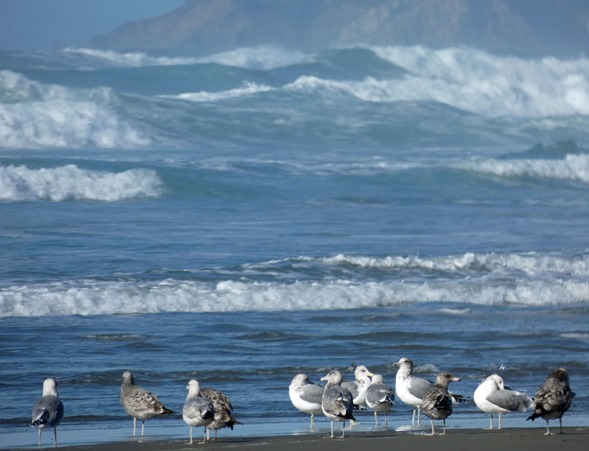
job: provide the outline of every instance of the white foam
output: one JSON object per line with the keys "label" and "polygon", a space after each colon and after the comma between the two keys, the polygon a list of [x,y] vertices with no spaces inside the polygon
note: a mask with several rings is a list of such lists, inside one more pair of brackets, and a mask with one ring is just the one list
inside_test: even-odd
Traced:
{"label": "white foam", "polygon": [[570,154],[559,160],[551,159],[517,159],[509,160],[487,159],[478,159],[458,164],[457,167],[464,169],[493,175],[501,177],[515,177],[526,176],[545,179],[551,179],[568,181],[589,184],[589,155],[585,154]]}
{"label": "white foam", "polygon": [[143,169],[134,169],[118,173],[85,170],[79,168],[75,165],[67,165],[54,168],[31,169],[24,166],[0,166],[0,200],[5,202],[43,200],[56,202],[71,200],[99,201],[112,202],[129,199],[155,197],[161,195],[163,188],[162,182],[154,171]]}
{"label": "white foam", "polygon": [[453,48],[441,50],[435,50],[422,47],[373,47],[373,51],[381,58],[407,70],[408,74],[401,78],[392,79],[367,77],[359,81],[338,81],[303,75],[284,88],[291,90],[346,94],[367,102],[433,101],[443,103],[462,110],[489,116],[541,117],[580,115],[589,115],[589,59],[584,57],[573,60],[559,60],[555,58],[527,59],[492,55],[478,50]]}
{"label": "white foam", "polygon": [[110,50],[103,50],[84,48],[67,48],[62,51],[69,54],[81,55],[95,59],[98,62],[107,64],[116,67],[136,67],[159,66],[190,65],[199,62],[198,58],[186,57],[154,57],[142,52],[118,52]]}
{"label": "white foam", "polygon": [[215,63],[224,65],[249,69],[254,69],[269,70],[305,62],[310,60],[309,56],[303,53],[295,51],[289,51],[277,47],[267,46],[241,48],[198,59],[199,63]]}
{"label": "white foam", "polygon": [[116,67],[133,67],[166,66],[201,64],[213,63],[223,65],[248,69],[269,70],[309,61],[311,57],[301,52],[287,50],[272,46],[258,46],[254,47],[245,47],[204,57],[178,57],[152,56],[142,52],[118,52],[110,50],[102,50],[86,48],[68,48],[63,50],[64,53],[88,57],[100,64]]}
{"label": "white foam", "polygon": [[260,93],[268,92],[273,90],[273,88],[266,85],[261,85],[254,83],[245,83],[242,87],[218,92],[209,92],[205,91],[190,93],[183,93],[176,95],[162,95],[161,98],[168,98],[177,99],[195,102],[212,102],[234,98],[254,95]]}
{"label": "white foam", "polygon": [[[440,277],[425,281],[418,277],[400,279],[393,277],[386,281],[325,280],[317,281],[301,281],[289,283],[226,280],[215,284],[195,281],[166,280],[162,282],[98,282],[87,280],[47,284],[13,286],[0,289],[0,317],[59,315],[101,315],[168,312],[216,312],[354,309],[395,306],[400,304],[434,302],[451,304],[445,312],[449,314],[468,315],[470,305],[566,306],[589,303],[589,285],[586,277],[558,277],[564,273],[562,267],[558,275],[540,274],[533,277],[518,277],[511,272],[511,277],[502,277],[497,273],[462,278]],[[455,303],[466,304],[458,310]]]}
{"label": "white foam", "polygon": [[418,256],[401,256],[373,257],[338,255],[321,259],[322,263],[336,265],[353,265],[366,268],[380,268],[401,271],[445,272],[451,274],[459,274],[468,273],[472,276],[481,275],[495,275],[500,278],[507,274],[519,273],[534,277],[541,275],[563,277],[589,277],[589,256],[583,255],[576,257],[564,257],[531,253],[527,254],[484,254],[466,253],[462,254],[438,257],[423,258]]}
{"label": "white foam", "polygon": [[76,148],[87,147],[110,148],[135,148],[149,145],[151,140],[120,117],[116,109],[119,100],[112,90],[108,88],[82,89],[77,90],[57,85],[44,84],[30,80],[20,74],[9,71],[0,71],[0,148]]}

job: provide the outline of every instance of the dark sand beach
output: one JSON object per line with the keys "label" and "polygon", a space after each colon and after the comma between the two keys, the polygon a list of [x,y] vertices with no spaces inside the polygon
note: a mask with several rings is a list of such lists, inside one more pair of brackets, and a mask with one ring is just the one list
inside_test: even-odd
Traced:
{"label": "dark sand beach", "polygon": [[566,428],[563,435],[544,436],[545,427],[537,428],[493,430],[495,431],[469,429],[465,430],[451,430],[444,436],[432,436],[400,432],[351,433],[343,439],[339,438],[331,439],[322,434],[317,435],[235,438],[210,442],[205,445],[195,443],[190,446],[186,440],[131,442],[69,447],[59,447],[65,450],[130,450],[139,449],[147,451],[164,450],[188,450],[206,447],[206,449],[275,450],[285,451],[298,450],[313,451],[317,450],[328,451],[332,450],[345,451],[359,448],[374,451],[397,449],[407,451],[429,449],[434,445],[437,451],[508,450],[554,449],[579,451],[589,449],[589,428]]}

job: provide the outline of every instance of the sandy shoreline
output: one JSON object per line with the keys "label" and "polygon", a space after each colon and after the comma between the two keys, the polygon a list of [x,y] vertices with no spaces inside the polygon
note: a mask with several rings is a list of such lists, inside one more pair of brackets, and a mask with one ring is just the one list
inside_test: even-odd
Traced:
{"label": "sandy shoreline", "polygon": [[[589,447],[589,428],[585,427],[565,428],[565,435],[544,436],[545,427],[495,430],[491,431],[478,429],[456,430],[449,430],[446,436],[429,436],[418,434],[394,431],[351,433],[344,439],[328,439],[325,434],[298,435],[266,437],[222,438],[215,442],[210,442],[205,445],[198,444],[188,445],[187,439],[137,442],[119,442],[107,444],[59,447],[65,450],[131,450],[138,449],[150,451],[161,450],[189,450],[199,448],[214,449],[273,450],[288,451],[301,450],[350,451],[359,447],[373,451],[400,449],[408,451],[425,449],[435,445],[437,451],[508,450],[521,450],[557,448],[561,450],[584,451]],[[557,424],[554,430],[558,430]]]}

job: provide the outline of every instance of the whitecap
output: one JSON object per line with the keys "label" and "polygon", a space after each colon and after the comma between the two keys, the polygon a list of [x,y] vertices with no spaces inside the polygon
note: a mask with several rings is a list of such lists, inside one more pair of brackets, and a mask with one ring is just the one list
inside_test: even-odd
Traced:
{"label": "whitecap", "polygon": [[520,177],[524,176],[542,179],[548,179],[559,180],[589,184],[589,154],[570,154],[559,160],[553,159],[511,159],[507,160],[493,159],[476,159],[466,162],[456,164],[456,167],[463,169],[492,175],[502,177]]}
{"label": "whitecap", "polygon": [[254,95],[260,93],[268,92],[275,89],[266,85],[262,85],[254,83],[244,83],[241,87],[223,91],[213,92],[202,91],[191,93],[183,93],[175,95],[161,95],[160,98],[165,98],[176,99],[194,102],[214,102],[227,99]]}
{"label": "whitecap", "polygon": [[589,59],[584,57],[572,60],[560,60],[555,58],[529,59],[492,55],[480,50],[455,48],[433,50],[423,47],[372,47],[371,49],[377,56],[406,70],[407,74],[400,78],[381,78],[367,77],[362,80],[332,80],[304,74],[283,87],[288,91],[319,92],[328,95],[348,95],[365,102],[389,103],[394,102],[439,102],[461,110],[492,117],[503,116],[537,118],[556,116],[589,115]]}
{"label": "whitecap", "polygon": [[74,89],[52,84],[43,84],[29,79],[20,74],[9,71],[0,71],[0,129],[0,148],[77,148],[84,147],[113,148],[135,148],[147,146],[151,143],[151,139],[126,121],[117,110],[119,100],[111,88]]}
{"label": "whitecap", "polygon": [[32,169],[25,166],[0,166],[0,201],[8,202],[41,200],[57,202],[71,200],[114,202],[124,200],[142,198],[157,197],[161,195],[163,190],[163,183],[154,171],[143,169],[133,169],[117,173],[86,170],[71,164],[53,168]]}

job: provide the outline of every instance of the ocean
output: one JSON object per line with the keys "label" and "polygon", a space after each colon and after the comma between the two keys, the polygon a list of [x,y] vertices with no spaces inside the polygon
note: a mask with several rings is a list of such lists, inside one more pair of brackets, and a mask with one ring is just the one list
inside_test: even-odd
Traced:
{"label": "ocean", "polygon": [[[532,395],[554,367],[567,368],[576,397],[564,420],[565,426],[588,426],[589,417],[589,59],[530,58],[496,55],[470,48],[380,47],[358,46],[308,54],[271,47],[246,48],[198,58],[73,48],[48,52],[0,52],[0,400],[0,447],[36,447],[36,432],[27,424],[45,378],[56,378],[66,415],[57,432],[62,445],[132,440],[132,422],[118,402],[122,372],[131,369],[138,384],[157,394],[168,408],[181,413],[189,378],[225,392],[233,401],[235,416],[245,424],[219,432],[220,437],[308,433],[308,418],[291,406],[287,388],[293,376],[302,371],[316,382],[334,367],[350,380],[354,366],[362,363],[394,385],[394,362],[405,356],[414,360],[418,375],[432,379],[443,369],[463,378],[452,390],[470,396],[485,376],[498,371],[510,386]],[[179,414],[146,422],[146,439],[187,439],[188,431]],[[468,401],[457,406],[447,422],[449,428],[488,427],[488,417]],[[387,428],[421,433],[422,428],[410,428],[411,409],[397,400]],[[503,427],[537,427],[542,434],[545,421],[526,422],[524,413],[506,416]],[[359,412],[355,431],[375,428],[371,412]],[[328,434],[329,421],[318,417],[316,434]],[[51,433],[44,432],[44,444],[52,444]]]}

